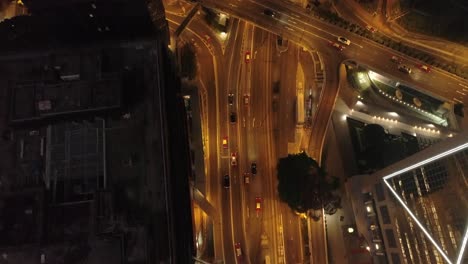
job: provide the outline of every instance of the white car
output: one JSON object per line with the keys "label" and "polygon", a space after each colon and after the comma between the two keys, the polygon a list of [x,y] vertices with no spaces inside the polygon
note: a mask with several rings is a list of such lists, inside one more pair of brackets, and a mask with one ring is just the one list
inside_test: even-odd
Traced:
{"label": "white car", "polygon": [[405,73],[410,74],[411,74],[412,70],[409,66],[403,65],[399,65],[398,68],[399,70]]}
{"label": "white car", "polygon": [[352,42],[348,39],[344,37],[340,36],[337,38],[338,41],[344,44],[349,46],[351,43]]}

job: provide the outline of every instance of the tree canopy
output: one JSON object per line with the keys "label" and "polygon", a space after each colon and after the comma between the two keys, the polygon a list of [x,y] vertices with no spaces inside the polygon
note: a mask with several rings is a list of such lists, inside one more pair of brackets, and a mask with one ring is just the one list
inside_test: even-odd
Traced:
{"label": "tree canopy", "polygon": [[287,203],[289,207],[295,211],[302,213],[311,209],[318,210],[333,202],[333,205],[336,205],[336,196],[331,192],[338,188],[339,184],[337,177],[327,177],[325,170],[320,167],[318,163],[304,152],[297,154],[290,154],[286,157],[279,159],[277,167],[278,186],[278,190],[280,198],[283,202]]}

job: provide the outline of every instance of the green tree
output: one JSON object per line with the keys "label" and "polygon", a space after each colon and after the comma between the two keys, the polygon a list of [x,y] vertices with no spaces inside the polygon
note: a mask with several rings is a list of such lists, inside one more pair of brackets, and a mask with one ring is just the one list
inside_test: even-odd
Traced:
{"label": "green tree", "polygon": [[286,157],[279,159],[277,167],[278,186],[278,190],[280,198],[283,202],[287,203],[290,208],[298,212],[303,213],[311,209],[316,210],[322,209],[325,205],[332,204],[336,206],[337,196],[331,193],[339,187],[339,182],[337,177],[328,177],[325,171],[320,167],[316,161],[311,158],[304,152],[297,154],[290,154]]}

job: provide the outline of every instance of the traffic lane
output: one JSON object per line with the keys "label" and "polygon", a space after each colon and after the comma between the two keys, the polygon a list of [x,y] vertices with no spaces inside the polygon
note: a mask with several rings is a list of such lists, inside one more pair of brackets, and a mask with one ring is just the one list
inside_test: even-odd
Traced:
{"label": "traffic lane", "polygon": [[303,259],[303,252],[302,247],[303,249],[302,237],[300,233],[300,217],[295,214],[289,207],[287,204],[282,203],[281,209],[284,221],[284,232],[285,250],[288,263],[302,263]]}
{"label": "traffic lane", "polygon": [[[253,43],[251,50],[256,51],[249,62],[242,63],[246,74],[245,79],[249,85],[251,82],[250,97],[249,104],[241,104],[245,114],[246,125],[241,128],[245,143],[244,153],[246,153],[245,165],[243,173],[249,173],[250,177],[250,183],[245,183],[243,188],[246,208],[245,209],[245,230],[248,235],[246,238],[246,244],[247,250],[246,255],[251,263],[260,263],[262,260],[262,252],[260,246],[260,240],[263,229],[263,205],[265,200],[262,189],[264,156],[260,154],[267,152],[258,149],[264,145],[263,138],[258,137],[258,125],[256,128],[254,121],[256,116],[263,113],[257,111],[259,105],[263,105],[264,97],[260,94],[266,91],[262,85],[262,80],[268,80],[262,74],[268,75],[268,65],[263,58],[268,56],[263,42],[266,36],[263,31],[256,29],[253,32]],[[256,161],[258,165],[257,170],[257,175],[252,174],[250,168],[252,162]],[[256,197],[260,197],[262,200],[259,210],[256,206]]]}
{"label": "traffic lane", "polygon": [[[261,235],[264,231],[263,225],[264,213],[264,204],[268,203],[263,191],[264,178],[266,175],[263,167],[266,161],[266,156],[261,154],[268,153],[262,150],[262,146],[266,145],[266,136],[259,136],[259,130],[263,129],[262,122],[255,124],[255,116],[265,116],[266,112],[264,108],[266,99],[264,93],[268,90],[269,66],[268,58],[270,55],[269,50],[271,46],[268,42],[269,36],[264,31],[256,29],[253,36],[253,43],[252,50],[255,50],[257,55],[249,62],[244,62],[245,74],[245,78],[249,84],[252,83],[251,96],[256,99],[248,102],[249,104],[242,104],[245,114],[246,124],[243,128],[243,133],[245,136],[246,146],[243,152],[247,153],[247,158],[244,172],[250,174],[250,184],[244,184],[244,190],[246,202],[246,231],[248,235],[246,241],[249,250],[248,254],[250,263],[259,263],[263,261],[265,252],[262,251],[260,245]],[[251,174],[251,166],[252,162],[257,162],[257,175]],[[257,196],[261,199],[259,203],[260,208],[257,208]]]}
{"label": "traffic lane", "polygon": [[241,175],[243,163],[241,162],[245,155],[242,149],[242,144],[243,140],[241,131],[242,121],[240,114],[240,103],[239,92],[241,84],[240,80],[242,68],[241,60],[239,60],[239,55],[242,51],[243,33],[245,29],[245,23],[241,23],[234,39],[236,43],[233,47],[233,51],[230,55],[230,62],[232,66],[229,70],[228,75],[228,83],[227,87],[229,91],[236,95],[236,99],[231,107],[231,111],[235,112],[238,117],[236,123],[231,125],[230,134],[236,134],[235,143],[238,161],[237,166],[232,167],[231,171],[233,175],[233,185],[231,190],[232,200],[232,209],[231,216],[233,220],[232,225],[232,230],[234,239],[233,243],[240,243],[243,253],[240,261],[244,261],[247,260],[247,255],[245,239],[243,231],[243,211],[245,200],[242,190],[243,183]]}
{"label": "traffic lane", "polygon": [[296,126],[297,122],[296,115],[297,84],[296,78],[298,69],[298,59],[297,55],[299,48],[290,41],[288,51],[281,54],[279,65],[281,74],[280,75],[280,91],[279,106],[279,120],[281,120],[281,124],[278,131],[279,135],[277,140],[283,140],[283,143],[278,145],[276,149],[279,157],[283,157],[287,155],[289,151],[288,148],[288,144],[290,141],[293,145],[296,140]]}
{"label": "traffic lane", "polygon": [[[218,116],[208,113],[216,113],[219,111],[209,111],[217,109],[217,97],[206,98],[206,93],[215,94],[216,90],[216,84],[213,77],[215,75],[214,71],[213,58],[210,52],[199,36],[189,29],[186,29],[180,37],[195,46],[195,50],[198,58],[202,61],[203,69],[199,69],[200,73],[200,83],[202,84],[200,96],[201,100],[203,103],[202,110],[205,115],[203,121],[202,119],[203,130],[205,134],[208,132],[206,139],[208,159],[206,161],[207,171],[206,180],[209,185],[206,191],[206,197],[212,204],[216,208],[220,209],[219,193],[221,181],[219,178],[219,174],[217,168],[217,159],[218,153],[221,154],[220,144],[218,140],[218,136],[215,130],[208,131],[209,124],[218,124]],[[215,258],[219,259],[223,257],[222,242],[222,227],[215,223],[214,228],[214,242]],[[179,25],[177,25],[170,21],[169,24],[173,29]]]}
{"label": "traffic lane", "polygon": [[251,47],[252,26],[247,23],[242,34],[242,39],[240,51],[241,53],[238,57],[237,61],[240,66],[240,73],[238,81],[238,88],[236,95],[238,98],[237,104],[239,116],[239,123],[237,127],[239,135],[239,153],[241,153],[239,160],[239,177],[240,185],[239,183],[240,199],[239,204],[240,209],[237,213],[239,218],[237,224],[240,228],[237,235],[243,246],[244,254],[243,253],[244,262],[249,263],[250,255],[251,253],[249,249],[248,241],[245,234],[245,218],[248,213],[247,208],[248,208],[249,200],[244,190],[245,182],[243,175],[247,169],[248,155],[248,135],[246,131],[248,128],[247,124],[248,120],[248,113],[244,107],[243,92],[249,89],[250,71],[250,62],[243,57],[244,52]]}
{"label": "traffic lane", "polygon": [[[419,68],[422,64],[409,59],[407,59],[392,51],[381,48],[380,46],[373,43],[367,43],[364,50],[349,50],[347,53],[350,59],[366,65],[371,65],[372,68],[376,68],[380,73],[384,74],[386,73],[409,84],[409,85],[424,91],[449,99],[457,94],[457,90],[463,89],[462,85],[468,85],[467,81],[455,77],[437,69],[433,69],[429,72],[426,72]],[[413,69],[411,75],[398,70],[398,64],[391,61],[391,56],[397,56],[402,58],[402,64],[406,65]]]}
{"label": "traffic lane", "polygon": [[[435,68],[428,73],[420,69],[420,66],[425,64],[422,62],[408,57],[386,47],[364,38],[349,38],[352,44],[348,46],[340,44],[345,47],[344,53],[347,53],[347,59],[359,58],[357,60],[362,63],[371,65],[381,70],[388,71],[392,74],[396,75],[414,85],[430,92],[436,92],[442,96],[446,94],[453,97],[454,90],[446,89],[447,85],[456,90],[459,83],[468,84],[468,81]],[[397,65],[391,62],[391,57],[395,55],[403,58],[403,63],[409,66],[413,69],[413,73],[410,75],[405,74],[398,70]],[[316,35],[313,30],[305,30],[305,34],[310,34],[310,38],[316,38]],[[336,39],[330,39],[330,41],[337,42]],[[328,31],[333,30],[330,28],[325,30]]]}
{"label": "traffic lane", "polygon": [[[235,243],[239,242],[236,235],[238,232],[236,224],[239,221],[237,217],[239,209],[238,204],[240,197],[238,189],[239,187],[238,166],[231,166],[231,155],[238,152],[238,142],[237,119],[235,123],[230,121],[230,116],[232,112],[237,113],[236,98],[231,106],[228,101],[228,95],[232,89],[236,90],[237,84],[237,74],[230,74],[237,71],[238,65],[234,57],[233,53],[229,53],[228,57],[223,59],[223,63],[218,65],[219,68],[224,70],[223,75],[218,76],[220,85],[218,91],[222,95],[219,100],[220,108],[223,111],[214,111],[221,114],[223,120],[213,126],[216,128],[223,127],[226,131],[229,141],[228,153],[224,158],[224,163],[228,163],[226,168],[229,172],[230,182],[229,195],[230,199],[228,204],[223,204],[223,218],[229,218],[231,222],[224,230],[223,235],[223,242],[226,259],[229,263],[236,263]],[[239,30],[244,25],[238,24],[235,29],[234,34],[237,34]],[[236,43],[235,47],[240,43]],[[237,154],[236,159],[239,158]],[[233,38],[235,41],[236,37]]]}
{"label": "traffic lane", "polygon": [[[369,40],[360,38],[358,42],[352,41],[350,47],[340,43],[344,49],[341,53],[345,55],[345,59],[354,60],[364,64],[371,65],[382,73],[387,73],[406,82],[417,89],[431,93],[444,97],[450,100],[454,97],[460,95],[460,84],[464,85],[468,83],[467,81],[438,69],[434,69],[429,73],[423,71],[419,67],[424,64],[413,59],[405,57],[387,48]],[[414,71],[409,75],[400,71],[395,63],[391,63],[391,57],[395,55],[403,58],[403,64],[410,66]],[[304,30],[304,34],[309,34],[312,39],[317,38],[317,34],[311,30]],[[298,35],[293,32],[287,32],[291,35],[297,35],[291,38],[297,39]],[[330,39],[330,41],[339,43],[334,39]],[[326,51],[325,47],[319,50]],[[321,37],[317,40],[320,42]]]}
{"label": "traffic lane", "polygon": [[[338,71],[340,63],[344,58],[335,55],[340,55],[341,53],[337,51],[328,49],[329,52],[321,53],[324,66],[324,70],[327,74],[324,85],[325,89],[322,89],[316,112],[313,115],[313,122],[310,130],[311,132],[308,149],[307,153],[320,163],[320,154],[323,146],[324,138],[337,96],[338,92]],[[318,45],[327,45],[323,43],[317,43]],[[312,43],[307,43],[308,45],[312,45]]]}
{"label": "traffic lane", "polygon": [[[262,250],[260,258],[269,255],[273,262],[277,263],[276,238],[276,216],[274,208],[276,201],[275,188],[276,186],[272,180],[275,175],[273,172],[275,165],[271,164],[269,156],[272,152],[273,148],[271,140],[272,136],[271,123],[271,115],[272,107],[271,103],[272,89],[272,70],[271,66],[272,62],[276,58],[275,42],[276,40],[273,34],[265,33],[263,39],[257,40],[260,41],[257,55],[254,69],[253,78],[256,79],[256,88],[253,92],[253,96],[257,97],[255,105],[251,106],[255,108],[255,115],[260,121],[256,123],[254,132],[256,136],[259,151],[257,160],[258,172],[255,180],[261,183],[261,197],[263,201],[261,214],[263,218],[262,225],[262,234],[266,235],[268,239],[268,247]],[[258,260],[256,263],[261,263],[262,259]]]}
{"label": "traffic lane", "polygon": [[[303,22],[307,21],[311,24],[317,25],[321,28],[326,27],[330,27],[334,28],[334,32],[338,32],[344,36],[353,37],[364,39],[363,37],[360,37],[341,28],[336,27],[308,14],[307,15],[308,11],[302,8],[283,1],[263,1],[256,3],[263,8],[267,7],[273,10],[276,10],[284,16],[287,16],[289,20],[289,18],[298,18],[298,20]],[[427,48],[423,47],[418,47],[418,49],[431,53],[434,56],[445,59],[452,60],[455,55],[455,60],[466,60],[466,58],[459,54],[463,54],[463,51],[458,49],[457,52],[450,52],[448,59],[447,56],[448,52],[441,51],[434,54],[433,50],[427,51]]]}
{"label": "traffic lane", "polygon": [[[274,227],[272,227],[273,229],[274,230]],[[235,200],[234,198],[233,200]],[[273,231],[273,232],[274,232],[275,231]],[[274,236],[274,233],[273,234]]]}
{"label": "traffic lane", "polygon": [[[281,123],[280,133],[277,142],[277,150],[278,156],[275,160],[288,154],[288,142],[295,142],[296,124],[295,109],[297,89],[298,82],[297,84],[296,74],[299,69],[297,66],[299,62],[298,53],[301,48],[290,41],[289,47],[287,52],[283,53],[279,61],[281,69],[280,80],[281,84],[280,107],[279,111]],[[281,238],[284,242],[284,247],[282,250],[286,258],[287,263],[296,263],[301,259],[300,248],[300,237],[299,233],[292,230],[291,224],[294,220],[291,217],[291,211],[288,206],[277,199],[277,204],[281,216],[283,220],[283,229]],[[302,85],[304,88],[304,83]]]}
{"label": "traffic lane", "polygon": [[308,220],[310,224],[310,230],[309,239],[311,243],[311,251],[312,263],[326,263],[327,258],[326,247],[326,243],[324,227],[323,222],[323,217],[320,217],[320,221],[314,221],[309,218]]}
{"label": "traffic lane", "polygon": [[[371,43],[371,41],[358,36],[352,35],[343,29],[332,25],[322,23],[317,26],[306,23],[309,19],[299,16],[301,18],[295,17],[295,13],[290,13],[289,15],[285,12],[290,18],[282,20],[271,20],[271,17],[263,16],[263,5],[259,8],[245,11],[251,13],[242,14],[235,10],[234,12],[239,16],[253,21],[266,28],[271,28],[271,30],[286,35],[286,33],[300,35],[299,41],[301,41],[303,32],[311,38],[319,39],[329,41],[336,41],[336,36],[344,36],[350,39],[352,42],[350,47],[360,48],[367,52],[368,48],[359,43]],[[438,93],[440,93],[443,97],[446,90],[438,87],[445,87],[448,85],[455,85],[459,82],[464,83],[467,81],[439,70],[440,76],[435,76],[434,81],[426,81],[423,83],[419,83],[419,87],[427,91]],[[388,53],[387,55],[395,54],[396,52],[372,42],[372,48],[378,49],[378,54],[382,51]],[[407,79],[410,83],[410,85],[416,85],[418,84],[417,80],[411,79]],[[412,60],[412,64],[417,64],[417,60]],[[449,97],[455,95],[453,93],[444,96]],[[393,70],[394,73],[399,73],[398,70]],[[373,62],[371,61],[365,61],[363,63]],[[302,25],[298,25],[297,23],[302,23]],[[339,34],[331,33],[333,32],[337,32]],[[261,17],[257,15],[261,13]],[[293,24],[291,21],[295,19]],[[453,89],[459,88],[455,86]]]}

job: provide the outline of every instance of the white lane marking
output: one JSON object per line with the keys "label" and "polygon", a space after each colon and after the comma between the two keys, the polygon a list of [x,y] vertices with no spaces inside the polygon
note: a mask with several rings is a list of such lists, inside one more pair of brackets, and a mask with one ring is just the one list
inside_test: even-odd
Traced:
{"label": "white lane marking", "polygon": [[453,98],[453,100],[459,102],[460,103],[464,103],[462,101],[456,98]]}
{"label": "white lane marking", "polygon": [[301,17],[298,15],[294,13],[290,13],[290,15],[300,19]]}
{"label": "white lane marking", "polygon": [[361,48],[363,48],[363,46],[355,43],[351,43]]}
{"label": "white lane marking", "polygon": [[466,94],[458,90],[456,92],[463,95],[464,97]]}
{"label": "white lane marking", "polygon": [[296,25],[298,23],[290,19],[288,21]]}
{"label": "white lane marking", "polygon": [[468,85],[467,85],[460,83],[459,84],[459,85],[465,88],[468,88]]}

